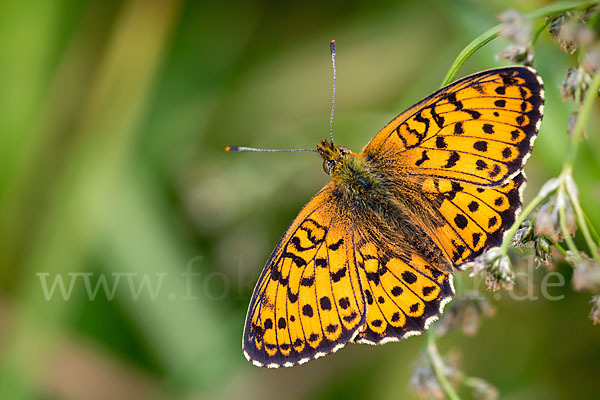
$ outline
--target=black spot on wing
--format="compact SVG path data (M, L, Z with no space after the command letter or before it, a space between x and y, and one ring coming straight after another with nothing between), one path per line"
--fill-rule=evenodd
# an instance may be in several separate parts
M344 242L343 238L340 238L339 240L334 243L330 244L328 247L330 250L335 251L339 249L339 248Z
M459 153L455 151L453 151L451 152L446 164L442 167L445 168L450 168L455 166L460 157Z
M437 136L436 138L436 142L435 144L438 149L443 149L447 148L447 144L443 136Z
M416 167L417 166L419 166L422 164L426 161L430 159L429 158L427 154L427 150L423 150L422 153L421 158L415 162Z
M483 152L487 152L488 146L488 145L487 141L477 141L473 144L473 148L476 150Z
M466 218L463 214L457 214L454 219L454 221L457 227L461 229L462 229L466 228L468 224L468 220Z

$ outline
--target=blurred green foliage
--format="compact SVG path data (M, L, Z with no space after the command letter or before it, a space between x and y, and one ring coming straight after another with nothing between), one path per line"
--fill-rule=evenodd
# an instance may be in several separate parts
M0 88L0 329L0 398L77 398L69 389L78 378L91 391L95 376L72 364L58 362L72 341L92 346L98 354L143 377L133 381L129 398L411 398L408 381L424 342L420 337L381 347L351 345L335 355L293 369L261 370L245 361L240 346L245 313L254 284L270 251L299 208L328 180L314 154L228 154L222 150L228 144L278 148L311 147L328 134L331 80L328 40L337 40L337 99L334 127L337 142L358 151L393 116L437 88L458 52L476 36L497 23L495 16L509 7L528 12L547 3L532 1L330 2L234 1L230 2L139 0L122 1L68 0L59 2L7 1L0 3ZM570 290L568 267L558 266L568 283L551 291L564 299L512 300L505 292L491 296L498 308L497 317L485 321L477 337L449 336L438 345L462 349L464 368L495 384L505 399L591 398L599 392L600 333L587 318L589 296ZM525 195L531 197L544 181L560 172L568 141L566 126L572 106L562 102L559 89L567 68L577 63L544 33L536 45L536 67L546 82L546 109L540 135L526 169L530 183ZM596 107L574 168L583 206L595 227L600 225L600 139ZM508 43L497 39L471 57L460 76L504 64L493 57ZM57 275L77 279L69 301L57 294L46 300L40 273L46 273L49 286ZM113 300L101 292L93 301L87 297L82 274L90 275L93 288L103 274L111 284L122 275ZM145 291L136 299L126 277L139 286L144 276L160 287L155 298ZM81 398L106 398L102 388ZM462 288L474 286L466 275L459 276ZM56 377L56 371L72 372L64 383ZM188 270L200 275L186 280L181 274ZM533 273L539 282L547 271Z

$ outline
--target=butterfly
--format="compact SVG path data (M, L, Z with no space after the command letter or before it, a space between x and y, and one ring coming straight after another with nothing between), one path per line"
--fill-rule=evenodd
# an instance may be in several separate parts
M543 115L544 93L541 77L530 67L514 66L479 72L456 81L430 95L393 119L358 154L324 140L316 147L332 180L307 203L285 232L269 258L255 288L249 307L243 335L243 353L256 366L291 367L336 351L348 343L382 344L422 333L441 313L453 296L452 273L486 251L501 244L506 230L512 225L521 206L525 178L523 167L531 152Z

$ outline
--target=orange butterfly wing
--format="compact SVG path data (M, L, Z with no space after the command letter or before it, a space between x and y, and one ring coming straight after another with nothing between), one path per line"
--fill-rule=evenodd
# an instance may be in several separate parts
M275 367L296 365L337 350L352 339L365 323L365 300L353 251L352 231L345 217L346 213L335 200L331 183L309 201L287 230L271 255L258 281L248 310L243 341L243 348L246 358L259 366Z
M366 323L353 341L360 343L378 344L399 340L409 336L420 334L427 329L430 323L436 320L443 311L444 306L453 298L452 274L437 270L416 249L404 246L389 237L384 237L380 240L361 238L359 233L355 233L355 251L358 269L367 305Z
M425 216L429 220L443 220L442 226L421 225L455 265L467 263L486 250L501 244L505 232L512 224L521 206L521 194L525 180L522 168L530 154L542 119L544 100L543 84L538 74L530 68L517 66L488 70L461 79L441 89L398 116L382 129L363 150L361 156L382 164L392 177L400 171L404 176L420 185L422 201L434 205L435 215Z
M363 150L364 157L383 158L390 161L410 175L443 178L484 186L498 186L518 174L529 156L541 122L544 98L542 81L535 71L527 67L508 67L485 71L463 78L441 89L398 116L382 129Z
M247 315L243 343L244 355L256 365L270 367L293 366L335 351L349 342L381 343L386 337L398 339L422 332L441 313L444 306L453 296L451 275L436 270L414 250L388 236L364 237L360 232L361 217L349 214L346 204L335 195L335 188L331 183L309 201L282 237L268 261L254 291Z

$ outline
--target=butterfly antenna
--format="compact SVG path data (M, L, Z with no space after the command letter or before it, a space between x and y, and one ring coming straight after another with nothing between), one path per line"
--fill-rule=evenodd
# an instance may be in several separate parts
M304 151L315 152L319 152L315 149L264 149L248 147L240 146L227 146L224 151L231 152L240 152L244 151L259 152L300 152Z
M335 103L336 80L336 71L335 60L336 48L336 44L335 40L330 40L330 50L332 62L333 74L333 87L332 102L330 122L330 131L331 143L333 146L333 122Z
M336 76L335 58L336 50L336 44L335 40L330 40L330 51L332 60L333 74L333 85L332 104L330 122L330 133L331 143L333 146L333 121L335 105ZM240 152L244 151L259 152L300 152L304 151L315 152L319 152L315 149L264 149L240 146L227 146L224 151L231 152Z

